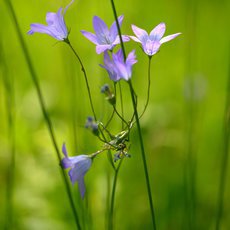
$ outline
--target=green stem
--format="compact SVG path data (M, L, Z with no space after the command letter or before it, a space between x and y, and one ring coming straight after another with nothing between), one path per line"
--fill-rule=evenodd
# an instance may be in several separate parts
M122 91L121 82L120 81L118 82L119 88L120 99L121 107L121 116L124 117L124 111L123 100ZM122 121L122 131L124 128L124 122L126 125L126 122Z
M218 195L218 203L216 221L216 225L215 229L217 230L221 229L221 220L223 212L224 204L224 195L226 184L227 173L228 165L229 142L230 136L230 112L229 114L230 108L230 65L229 63L228 78L227 88L226 101L225 109L224 124L224 142L222 159L221 166L220 181ZM230 60L230 51L229 53L229 62Z
M112 113L109 119L105 125L105 128L107 128L112 120L113 117L115 113L114 108L112 112Z
M114 226L113 222L114 218L114 207L115 199L116 189L118 176L119 170L121 166L123 159L121 159L118 165L116 169L115 167L115 173L113 183L111 198L111 204L109 213L109 217L108 230L113 230Z
M115 105L113 105L113 108L118 117L121 119L122 123L122 130L123 128L123 124L126 124L127 128L129 126L125 119L124 119L122 115L121 116L117 110Z
M133 91L133 89L132 85L131 80L127 83L129 83L130 90L132 101L134 112L136 122L137 126L138 133L140 142L141 154L144 167L144 170L146 182L148 195L150 207L152 221L153 227L154 230L156 230L156 225L154 209L152 196L149 175L148 171L146 158L144 146L141 129L139 119L138 113L136 107L135 99Z
M8 8L10 13L11 13L14 25L17 32L18 37L24 53L26 61L27 62L31 77L35 87L39 101L43 114L46 123L56 154L59 163L60 165L61 160L61 156L56 140L54 133L52 124L47 111L46 108L43 96L41 90L37 75L34 68L32 63L31 60L28 49L24 40L20 29L18 23L17 18L15 12L11 3L11 1L7 0L5 0L5 4L6 4ZM81 228L76 208L75 207L70 187L67 176L63 168L61 168L61 172L63 180L69 200L70 204L75 220L76 225L78 229L82 229Z
M140 142L141 154L144 167L144 170L147 188L149 201L150 206L153 229L156 230L156 226L154 210L150 183L149 176L146 159L142 135L139 119L139 118L136 105L137 105L135 98L135 94L134 90L132 86L131 80L129 80L128 83L129 83L130 93L131 95L134 112L135 119L137 124L138 133ZM126 58L126 55L123 41L122 40L121 32L117 17L117 15L115 5L113 0L111 0L111 3L113 12L118 30L121 46L123 52L124 60L125 62Z
M74 48L73 47L68 39L65 40L65 41L69 46L78 60L81 66L81 70L83 73L85 80L87 89L90 102L90 104L93 114L95 120L97 120L96 115L93 104L91 94L90 88L86 72L85 68L82 61L81 60L81 59Z
M143 110L139 118L140 119L144 114L148 106L150 96L150 92L151 78L151 57L153 56L147 56L149 57L148 62L148 82L147 97L146 102Z

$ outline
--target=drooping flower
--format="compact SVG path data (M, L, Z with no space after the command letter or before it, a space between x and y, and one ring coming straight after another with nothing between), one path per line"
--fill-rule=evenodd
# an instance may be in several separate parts
M93 25L95 33L96 34L82 30L81 33L88 39L95 44L96 44L96 52L99 54L107 50L111 50L115 47L114 46L120 43L120 41L116 24L115 20L110 28L110 30L108 27L102 19L97 16L93 16ZM124 43L130 40L128 36L122 35L122 39ZM124 16L119 16L118 19L119 26L121 26Z
M123 79L127 81L131 78L132 72L132 66L137 62L135 52L135 50L131 51L128 55L125 61L124 60L123 53L121 49L116 53L113 53L111 59L107 51L104 54L104 65L99 65L102 67L106 69L109 75L110 79L116 82L120 80L121 79Z
M65 144L63 144L62 149L62 151L65 157L63 158L61 162L62 166L64 169L71 168L69 172L68 173L70 177L70 179L73 185L76 182L78 182L78 185L80 193L82 198L84 198L85 191L84 176L91 166L92 162L92 157L87 155L80 155L72 157L68 157L68 156Z
M26 33L30 35L31 35L37 32L38 33L42 33L47 34L60 41L63 41L67 39L69 33L66 26L64 19L64 16L68 8L73 2L75 0L72 0L63 11L62 7L61 9L60 7L57 13L49 12L46 15L46 19L47 25L40 24L38 23L34 23L30 25L30 30Z
M160 47L163 43L167 42L175 38L182 33L178 33L166 36L167 37L163 37L164 33L165 33L166 27L165 23L161 23L155 27L150 33L148 36L148 33L146 31L134 25L132 25L132 29L136 37L134 36L130 36L133 40L142 44L142 47L144 51L148 56L152 56L158 52Z

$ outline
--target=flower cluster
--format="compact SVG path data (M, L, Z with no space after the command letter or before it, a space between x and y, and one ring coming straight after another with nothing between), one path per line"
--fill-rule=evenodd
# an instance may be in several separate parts
M112 53L112 58L107 51L113 51L116 45L120 44L120 38L118 34L118 31L115 20L109 29L103 20L97 16L93 16L93 25L95 34L81 29L81 33L89 40L96 45L96 51L98 55L104 52L104 65L99 65L106 69L109 75L110 79L116 82L122 79L127 81L131 78L132 72L132 66L137 62L135 54L135 50L131 51L125 61L123 55L121 48L117 53ZM141 43L143 50L147 55L151 57L159 51L160 47L163 43L167 42L177 37L180 33L169 35L163 38L166 28L165 23L160 23L151 31L149 35L146 31L132 24L132 30L136 36L132 36L124 35L121 36L122 42L128 42L130 38L136 42ZM31 28L28 32L30 35L36 32L41 33L45 33L53 37L58 40L62 41L66 41L69 33L66 26L64 19L64 15L69 6L68 5L62 14L62 8L59 9L57 13L47 13L46 18L47 26L40 24L36 23L30 25ZM120 27L121 27L124 17L123 15L118 17L118 22Z
M105 23L102 19L97 16L93 16L93 25L95 34L81 29L82 35L96 45L96 54L103 54L104 60L104 64L99 65L106 70L111 81L115 83L123 79L126 81L131 82L132 72L133 65L137 63L135 50L132 50L126 57L121 48L114 52L117 46L122 42L127 42L131 40L141 44L144 53L151 57L159 51L161 45L177 37L181 33L177 33L163 37L166 29L165 23L161 23L154 28L149 34L144 30L134 25L131 26L132 29L135 36L123 35L119 35L118 25L120 28L125 17L121 15L113 23L110 28ZM113 107L113 113L109 122L105 125L96 120L96 116L93 108L94 117L88 117L86 121L85 127L91 130L93 134L99 138L103 143L102 149L90 155L80 155L72 157L68 156L65 144L63 144L62 149L64 156L61 162L62 167L65 169L70 168L69 175L72 184L78 183L80 194L83 199L85 192L84 176L91 166L93 158L103 151L109 150L115 152L114 157L115 162L125 157L130 157L128 144L130 131L134 123L134 115L128 122L119 113L116 108L116 92L115 94L107 84L101 88L101 92L105 94L106 98ZM91 99L86 74L84 71L83 65L79 57L73 49L68 38L69 34L64 18L65 13L73 1L64 9L60 8L57 13L49 12L46 16L47 25L44 25L36 23L31 24L28 34L41 33L48 34L57 40L66 42L74 52L80 62L86 79L90 101ZM122 125L122 131L116 135L112 135L110 131L107 128L114 114L114 113L121 119Z

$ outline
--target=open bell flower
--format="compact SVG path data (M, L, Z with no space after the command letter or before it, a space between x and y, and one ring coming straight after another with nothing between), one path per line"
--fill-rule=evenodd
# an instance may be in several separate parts
M166 36L167 37L163 37L164 33L165 33L166 27L165 23L161 23L155 27L149 34L144 30L134 25L132 25L132 29L134 33L137 36L130 36L130 38L137 42L141 43L142 45L143 50L148 56L152 56L158 52L162 44L171 40L175 38L182 33L178 33Z
M81 33L89 40L95 44L96 44L96 50L97 54L99 54L107 50L111 50L115 47L114 46L120 43L120 41L116 24L115 20L110 28L110 30L108 27L102 19L97 16L93 16L93 25L95 33L96 34L82 30ZM123 42L127 42L131 39L127 36L122 34L122 38ZM118 19L119 26L121 27L121 26L124 16L119 16Z
M131 78L132 72L132 66L137 62L135 52L135 50L131 51L128 55L125 61L124 60L123 53L121 49L119 49L117 53L113 53L111 59L107 51L104 54L104 65L99 65L102 67L107 70L108 73L111 80L115 82L120 81L118 80L123 79L127 81Z
M46 15L46 19L47 25L40 24L38 23L34 23L30 25L30 30L26 33L30 35L31 35L35 33L42 33L47 34L60 41L65 41L68 37L69 32L68 31L64 20L64 16L68 8L73 2L75 0L72 0L70 4L63 10L62 8L59 9L57 13L49 12Z
M64 169L70 168L70 170L68 173L71 181L74 186L75 182L78 182L78 185L80 193L82 198L84 198L85 191L84 176L91 166L92 162L92 157L87 155L80 155L72 157L68 157L68 156L65 144L63 144L62 149L62 151L65 157L62 159L61 164Z

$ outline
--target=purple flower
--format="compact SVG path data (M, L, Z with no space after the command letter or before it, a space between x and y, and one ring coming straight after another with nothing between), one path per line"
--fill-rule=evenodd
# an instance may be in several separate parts
M83 30L81 31L84 36L96 45L96 51L98 55L106 50L112 50L114 46L120 43L120 41L116 24L115 20L112 25L109 29L103 20L97 16L93 16L93 25L95 33L95 34ZM124 43L130 40L128 36L122 35L122 39ZM119 16L118 18L119 26L121 26L124 16Z
M91 166L92 162L92 160L91 156L85 155L80 155L73 157L68 157L65 144L63 144L62 149L62 151L65 156L62 160L61 162L62 166L64 169L69 168L71 168L69 172L68 173L70 177L70 179L73 185L77 180L78 184L80 193L82 198L84 198L85 191L84 176Z
M146 31L134 25L132 25L132 29L136 37L134 36L130 36L133 40L142 44L142 47L145 53L149 56L151 56L157 53L159 49L162 44L171 40L181 34L182 33L178 33L166 36L167 37L163 37L164 34L166 29L165 23L161 23L155 27L150 33L148 36L148 33Z
M34 23L30 25L30 29L28 32L29 35L31 35L35 33L35 32L48 34L49 35L60 41L65 41L63 40L67 39L69 33L66 26L64 19L64 17L65 13L68 8L73 2L75 0L72 0L70 4L63 10L62 8L59 9L57 13L49 12L46 15L46 19L47 25L40 24L38 23Z
M127 60L126 58L125 62L121 48L117 53L113 53L112 56L112 60L107 52L104 53L104 67L103 65L99 65L102 67L106 69L110 77L110 79L116 82L120 80L121 79L123 79L127 81L131 78L132 72L132 65L133 65L137 62L135 52L135 50L131 51L128 55Z

